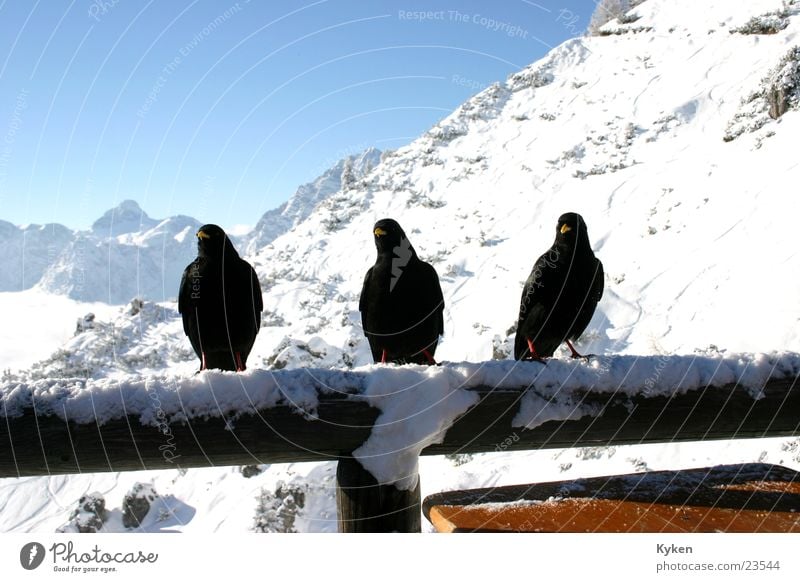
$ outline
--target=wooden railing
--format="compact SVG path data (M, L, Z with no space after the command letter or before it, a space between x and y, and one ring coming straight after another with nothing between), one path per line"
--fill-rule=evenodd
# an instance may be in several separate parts
M368 437L381 412L353 396L320 394L315 419L286 405L252 411L230 423L220 418L193 419L156 426L143 425L137 417L124 417L101 424L96 422L76 423L51 415L36 415L31 407L20 416L0 419L0 477L216 466L347 459ZM422 455L594 446L788 436L800 435L800 377L767 381L758 400L736 385L702 388L669 397L587 391L572 393L575 408L590 405L600 412L574 420L549 421L529 430L511 425L528 387L513 389L473 388L480 400L457 419L447 431L443 442L424 448ZM381 487L365 472L354 479L352 473L362 471L353 460L340 464L340 528L344 531L384 530L409 531L419 530L419 487L392 500L395 509L371 506L372 502L360 497L370 487ZM380 525L371 518L382 515Z

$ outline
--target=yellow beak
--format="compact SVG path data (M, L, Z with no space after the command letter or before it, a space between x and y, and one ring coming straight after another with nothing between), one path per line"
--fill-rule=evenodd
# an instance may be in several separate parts
M374 235L378 237L383 236L387 234L387 232L380 228L376 228L374 231Z
M563 224L560 230L561 234L564 234L572 230L572 228L566 224Z
M212 238L205 232L201 230L202 231L198 231L196 235L199 239L208 239Z

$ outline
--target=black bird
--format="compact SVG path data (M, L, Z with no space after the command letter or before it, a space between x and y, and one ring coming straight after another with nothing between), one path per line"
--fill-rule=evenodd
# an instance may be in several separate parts
M561 343L566 342L572 353L572 357L582 357L575 349L570 340L577 340L590 322L604 289L604 273L601 261L595 257L590 245L586 225L582 217L576 213L566 213L559 217L555 241L549 250L538 258L523 288L514 350L515 360L550 358Z
M201 227L196 234L198 241L198 257L184 269L180 287L178 308L182 316L184 330L201 362L200 370L215 368L223 370L242 371L246 369L246 361L260 328L263 303L259 280L253 267L240 257L223 229L216 225L209 224Z
M377 260L365 276L359 306L364 332L369 342L374 362L435 364L434 356L439 337L443 332L443 319L444 301L437 273L431 265L419 259L411 243L398 223L391 219L382 219L375 224L373 231L375 244L377 248Z

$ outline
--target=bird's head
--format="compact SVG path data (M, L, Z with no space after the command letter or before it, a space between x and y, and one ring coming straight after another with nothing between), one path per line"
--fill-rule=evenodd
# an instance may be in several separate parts
M588 236L586 224L580 214L570 212L560 216L558 220L556 238L557 242L566 243L573 245L578 241L588 241Z
M388 219L382 219L375 223L373 230L374 240L379 254L385 253L396 254L399 248L403 253L409 250L413 253L413 249L401 226L395 220L386 218Z
M222 228L213 224L207 224L200 227L196 234L198 241L198 253L200 256L211 257L221 256L230 253L231 251L236 252L231 242Z

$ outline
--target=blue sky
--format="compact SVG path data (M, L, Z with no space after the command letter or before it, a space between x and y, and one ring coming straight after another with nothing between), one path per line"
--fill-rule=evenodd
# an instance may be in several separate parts
M44 1L0 0L0 218L17 224L59 222L74 228L86 228L106 210L127 198L136 199L153 218L183 213L228 227L254 224L263 212L281 203L302 183L311 180L342 157L372 146L388 150L407 144L479 90L542 57L552 47L583 32L595 7L595 0L428 1L303 0L299 1L208 1L60 0Z

